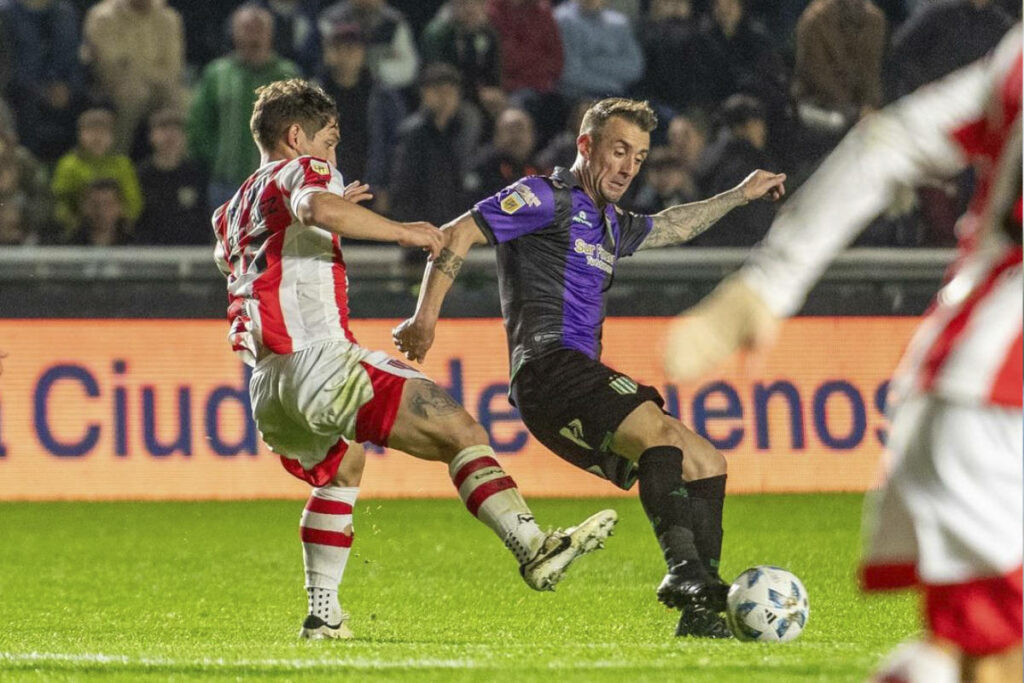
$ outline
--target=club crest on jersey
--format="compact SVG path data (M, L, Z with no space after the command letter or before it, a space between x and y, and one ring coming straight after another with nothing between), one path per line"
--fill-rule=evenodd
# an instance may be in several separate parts
M500 205L503 212L510 215L514 213L526 205L526 203L518 192L514 191L502 200L501 200Z
M315 159L311 159L309 166L312 171L324 176L330 176L331 174L330 168L328 164L322 161Z

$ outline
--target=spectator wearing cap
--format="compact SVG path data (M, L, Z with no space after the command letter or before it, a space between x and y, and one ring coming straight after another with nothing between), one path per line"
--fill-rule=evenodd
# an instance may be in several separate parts
M83 29L82 58L90 69L99 97L112 103L117 114L113 148L124 155L132 152L138 127L151 113L164 106L181 106L184 102L184 44L183 23L180 14L163 0L101 0L86 12Z
M502 111L495 122L493 142L482 149L464 179L464 189L469 196L479 196L492 194L525 176L539 174L539 166L534 159L536 138L533 120L527 112L521 109L510 108Z
M84 81L78 59L80 43L79 16L71 0L0 0L0 42L11 56L11 71L3 95L14 111L19 139L36 157L50 164L74 144L77 118L84 89Z
M671 206L698 201L702 196L697 188L696 183L689 169L676 158L670 148L662 146L653 148L644 164L644 178L633 204L634 211L647 214L653 214Z
M257 0L257 4L270 12L274 20L274 51L280 56L297 64L304 76L313 77L320 67L320 54L321 50L317 22L317 12L319 5L318 0Z
M477 148L480 137L479 112L474 122L471 112L476 111L462 99L459 71L450 65L440 63L425 66L419 84L421 104L419 110L406 119L401 126L392 171L390 192L392 216L399 221L423 220L442 225L460 214L466 205L461 184L467 161ZM420 252L408 252L414 261Z
M383 0L340 0L322 11L318 19L322 33L329 32L331 24L344 23L356 23L361 27L368 39L367 63L375 79L390 88L401 89L412 85L416 78L419 61L412 30L403 14Z
M569 98L615 96L624 94L643 74L644 65L642 52L635 38L629 21L623 14L605 7L605 0L568 0L556 8L554 12L563 43L564 65L560 86L561 93Z
M233 53L209 63L204 70L195 91L187 122L189 149L191 156L206 168L210 176L209 200L213 208L229 200L239 186L259 165L259 152L252 138L249 125L256 88L273 82L299 76L298 66L273 52L273 18L267 10L248 3L235 10L230 19Z
M374 195L374 209L381 213L388 212L388 190L392 158L398 137L398 129L406 115L405 103L397 92L374 80L366 63L367 37L358 24L354 23L333 24L324 38L323 66L318 77L319 83L337 104L340 142L336 150L337 166L347 182L358 179L369 184Z
M140 216L143 206L143 198L135 169L127 156L112 151L115 120L114 113L110 109L92 108L82 113L78 121L78 145L59 160L51 180L51 191L56 202L55 215L67 238L79 223L85 190L95 179L106 178L115 181L118 185L125 219L131 224Z
M165 108L150 115L148 139L153 154L139 165L138 174L146 205L135 227L135 241L141 244L164 245L200 245L212 243L213 235L210 226L206 193L208 182L204 168L186 156L187 142L185 131L185 115L178 108Z
M83 246L120 246L129 244L131 240L130 223L126 216L121 186L113 178L97 178L83 188L80 214L68 241L69 244Z
M726 99L718 113L719 125L716 138L705 150L697 175L700 196L712 196L736 186L754 169L773 169L778 166L768 153L768 131L764 106L756 97L738 93ZM714 227L689 243L694 246L753 246L765 234L774 216L774 205L768 202L753 202L735 209L717 223Z
M493 117L497 116L505 106L506 100L500 85L501 71L499 38L488 17L486 0L451 0L440 8L424 31L421 41L421 55L424 63L443 62L451 64L459 70L462 75L465 97L479 105Z

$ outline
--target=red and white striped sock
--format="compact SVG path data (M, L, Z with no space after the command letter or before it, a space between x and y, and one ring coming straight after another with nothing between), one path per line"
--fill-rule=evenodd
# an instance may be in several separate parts
M353 508L358 494L358 487L325 486L313 490L301 517L300 526L305 572L305 583L309 599L309 612L332 624L337 623L342 616L337 594L348 558L353 538L352 521Z
M479 445L463 449L449 464L450 476L468 510L495 532L516 557L521 565L534 556L546 537L536 523L532 513L520 493L514 481L501 467L495 458L494 451L489 446Z

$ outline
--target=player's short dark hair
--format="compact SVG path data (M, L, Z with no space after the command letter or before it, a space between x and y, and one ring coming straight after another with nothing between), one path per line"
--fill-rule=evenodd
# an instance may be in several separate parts
M587 133L596 138L609 119L613 117L618 117L636 125L646 132L650 132L656 128L658 123L657 116L647 101L616 97L603 99L591 105L584 115L579 133Z
M311 138L337 116L336 102L320 87L298 78L272 82L255 90L257 97L250 122L250 129L257 144L264 149L271 149L292 124L299 124L307 136Z

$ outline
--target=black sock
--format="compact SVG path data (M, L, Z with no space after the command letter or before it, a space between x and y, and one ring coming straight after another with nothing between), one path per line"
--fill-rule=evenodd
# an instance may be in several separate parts
M719 578L719 564L723 537L722 520L727 475L725 474L692 481L686 484L692 509L692 527L696 549L706 568L713 578Z
M685 562L699 562L699 554L694 542L694 533L692 527L692 513L688 489L682 480L682 450L672 446L660 446L646 449L638 460L639 495L643 508L651 523L669 568Z

